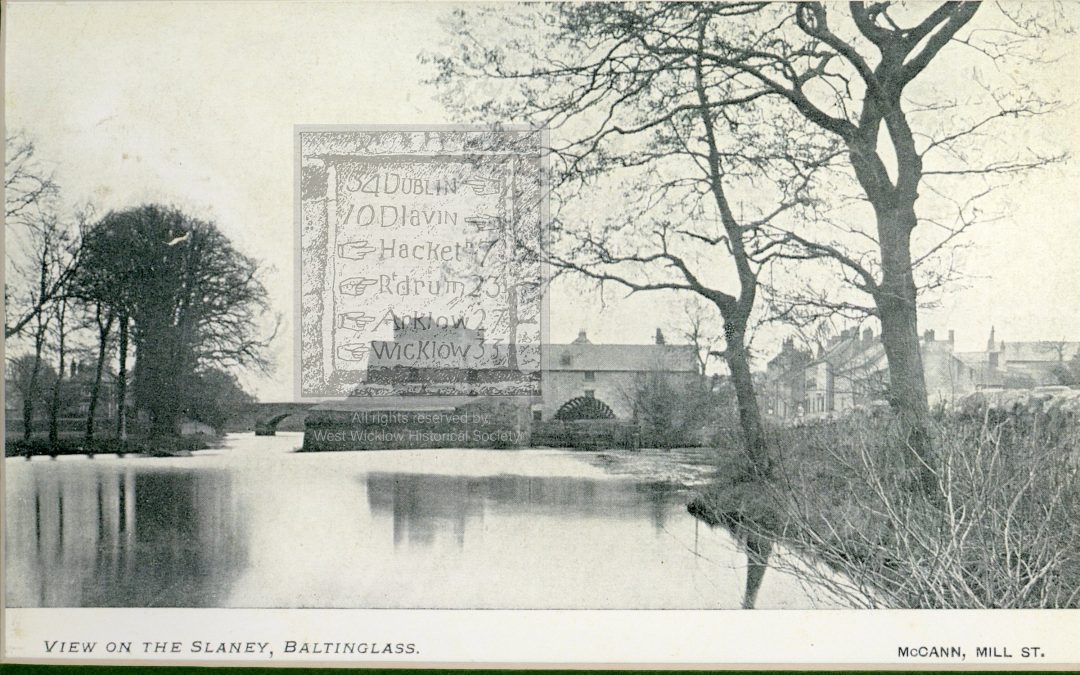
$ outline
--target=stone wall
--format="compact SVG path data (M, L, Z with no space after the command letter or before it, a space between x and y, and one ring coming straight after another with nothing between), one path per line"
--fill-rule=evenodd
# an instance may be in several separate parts
M440 410L318 410L310 412L307 418L302 451L338 451L431 448L504 448L529 446L529 423L527 407L511 402L485 400Z
M572 421L548 420L533 423L531 442L533 446L560 447L584 449L633 448L641 447L643 442L638 425L628 420L609 419Z

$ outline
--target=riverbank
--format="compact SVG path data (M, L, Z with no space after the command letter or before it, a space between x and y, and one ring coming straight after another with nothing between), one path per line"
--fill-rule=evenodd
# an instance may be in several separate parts
M5 457L17 457L86 455L91 456L105 454L155 456L184 456L196 451L210 448L220 441L220 438L199 435L168 438L131 438L124 440L113 438L98 438L88 442L84 437L59 438L56 442L51 442L46 438L16 439L8 438L5 442Z
M1021 419L988 424L986 418L950 416L935 423L937 493L928 497L914 489L894 426L888 419L854 418L823 425L774 430L770 439L774 473L768 480L755 479L738 447L719 449L717 479L692 500L688 509L702 521L806 553L847 580L831 589L857 606L905 608L1077 607L1080 602L1080 489L1077 429L1052 431ZM828 582L820 575L813 575L812 583Z

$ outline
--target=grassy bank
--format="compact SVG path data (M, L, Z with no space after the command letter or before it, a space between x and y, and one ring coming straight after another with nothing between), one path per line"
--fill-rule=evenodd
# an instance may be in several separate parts
M938 455L935 459L936 493L928 496L915 489L905 450L890 419L859 418L815 426L773 430L770 439L775 472L768 481L753 480L739 450L721 450L721 479L691 504L691 511L704 520L729 527L746 541L766 541L804 553L825 565L815 570L791 570L856 605L910 608L1073 607L1080 606L1080 430L1047 431L1029 422L950 418L939 420L934 431Z
M214 439L202 436L186 436L171 438L132 438L125 440L114 438L95 439L89 443L83 438L61 438L51 444L47 438L16 439L8 438L5 442L5 457L16 457L82 455L117 454L122 456L129 454L152 456L183 456L194 451L211 447Z

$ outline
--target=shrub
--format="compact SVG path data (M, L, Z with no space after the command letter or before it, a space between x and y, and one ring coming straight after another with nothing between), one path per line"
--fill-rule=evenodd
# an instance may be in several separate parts
M776 474L768 484L721 486L704 500L711 509L724 509L740 530L760 534L823 565L796 565L782 559L772 561L854 606L907 608L1080 607L1080 480L1077 475L1077 431L1049 434L1036 425L1010 421L991 424L951 416L935 426L937 455L933 468L938 492L928 496L916 489L895 424L887 419L860 418L798 429L777 430L772 437Z

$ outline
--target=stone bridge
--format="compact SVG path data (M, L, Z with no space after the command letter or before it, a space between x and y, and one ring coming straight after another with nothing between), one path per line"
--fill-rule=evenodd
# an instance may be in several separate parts
M255 435L274 436L280 424L292 430L302 431L308 411L316 404L308 402L256 402L242 407L231 417L226 426L226 431L237 432L254 431Z

